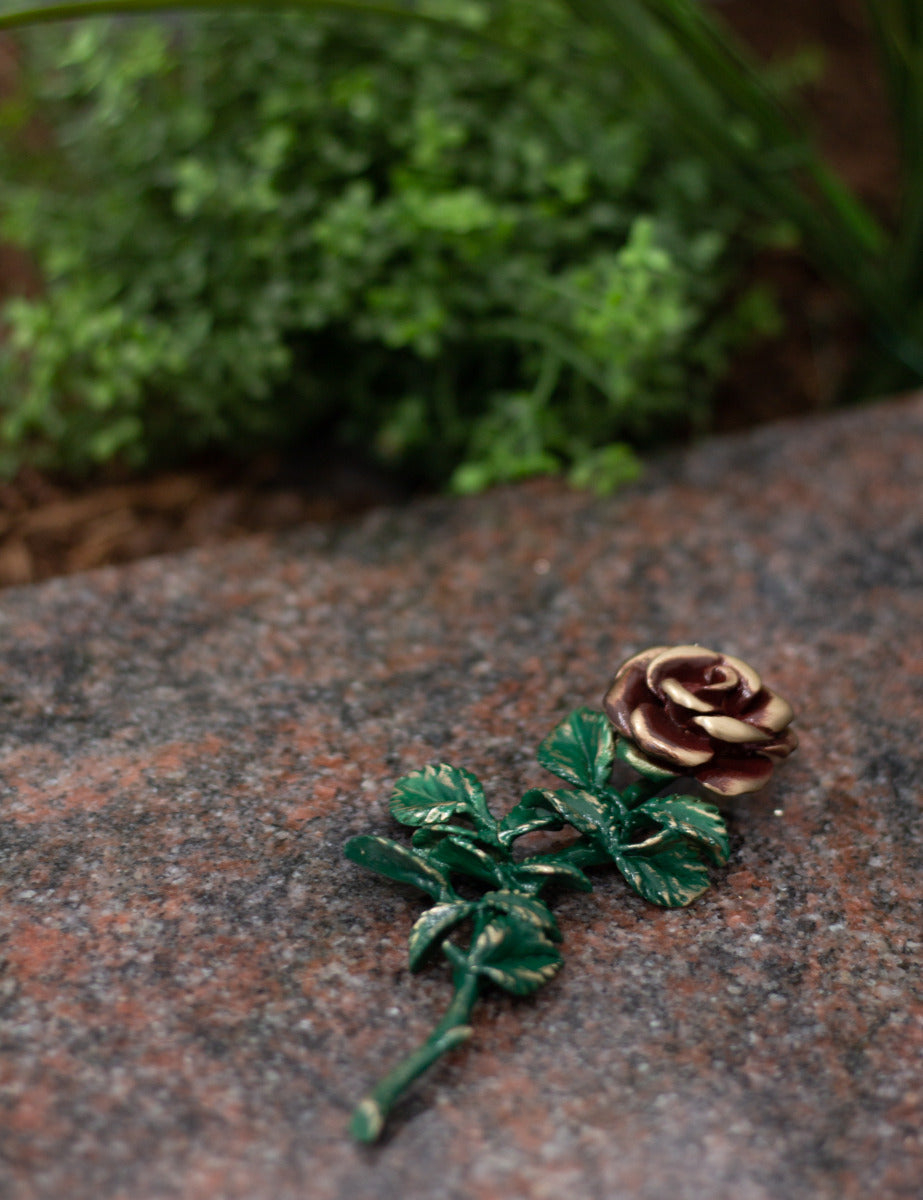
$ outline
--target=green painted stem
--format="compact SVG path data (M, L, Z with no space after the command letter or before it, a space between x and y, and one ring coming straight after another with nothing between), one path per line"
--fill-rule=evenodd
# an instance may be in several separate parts
M655 780L643 778L624 789L620 794L620 799L624 806L629 810L633 809L652 797L672 780Z
M554 859L565 860L582 869L590 867L609 865L613 860L610 851L598 843L585 836L581 836L569 846L552 852ZM656 780L643 778L619 792L618 797L625 810L626 814L660 791L671 780Z
M374 1143L381 1134L390 1109L411 1084L415 1080L445 1053L467 1040L473 1032L468 1021L479 992L479 978L473 971L464 975L445 1014L426 1041L394 1067L356 1107L350 1122L350 1133L358 1142Z
M554 853L554 859L566 861L581 869L597 866L610 865L613 861L610 853L602 846L585 837L581 837L570 845Z

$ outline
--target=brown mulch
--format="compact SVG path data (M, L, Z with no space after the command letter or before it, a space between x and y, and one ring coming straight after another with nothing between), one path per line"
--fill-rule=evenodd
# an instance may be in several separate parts
M262 530L281 530L311 521L329 521L403 498L397 487L373 468L342 455L325 455L322 461L313 456L283 462L267 456L245 466L225 463L201 465L194 469L158 473L148 478L77 485L58 482L32 469L24 469L12 483L0 484L0 586L29 583L59 575L224 541Z
M347 458L318 450L313 461L262 459L246 466L214 462L134 480L109 477L86 484L66 483L26 469L11 483L0 485L0 586L29 583L57 575L317 520L327 520L398 498L393 486L376 472ZM788 54L806 42L823 48L825 73L807 92L806 103L828 157L874 209L886 216L896 195L896 167L885 102L859 0L713 0L723 16L766 61ZM788 324L784 336L741 355L718 398L715 428L730 429L832 405L850 369L859 329L844 297L794 255L764 255L756 275L774 287ZM0 297L38 286L27 260L0 246ZM15 53L10 39L0 39L0 93L15 75Z

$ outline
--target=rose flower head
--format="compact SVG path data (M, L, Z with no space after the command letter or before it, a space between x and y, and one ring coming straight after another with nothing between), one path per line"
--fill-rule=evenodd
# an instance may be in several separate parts
M692 775L708 790L726 796L757 791L769 781L775 762L788 756L797 747L797 737L788 727L794 715L788 702L764 686L758 673L741 659L693 645L650 648L632 657L621 666L603 701L607 715L622 738L621 756L643 774Z

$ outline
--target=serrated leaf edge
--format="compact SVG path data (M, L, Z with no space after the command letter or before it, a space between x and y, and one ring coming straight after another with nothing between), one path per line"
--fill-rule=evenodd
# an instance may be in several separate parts
M727 861L729 854L728 832L724 819L716 805L694 796L669 796L649 799L634 812L642 814L664 829L672 830L705 849L711 859L718 865L724 865ZM715 836L693 824L678 819L662 821L651 810L661 808L667 815L672 805L681 804L707 814L721 827Z
M477 902L469 901L457 901L438 905L428 910L413 924L408 940L408 955L410 970L415 972L423 963L427 955L435 946L442 937L473 913L478 907ZM435 919L437 916L446 920Z
M604 714L588 707L582 707L572 711L541 741L536 753L537 761L546 770L558 777L581 788L592 790L603 786L608 778L615 758L615 744L610 724ZM595 754L591 759L583 739L572 737L572 730L581 728L581 722L591 717L593 726L602 726L608 735L608 751L601 756ZM550 746L556 737L560 737L579 747L586 761L586 774L559 762Z
M455 813L464 812L482 819L489 816L481 783L474 774L465 769L443 762L436 764L431 764L401 777L394 784L389 801L389 810L393 818L402 824L412 827L441 824L450 820ZM416 805L403 802L400 797L402 788L407 789L415 779L423 783L421 802ZM427 809L425 784L431 783L446 788L449 793L444 799L432 798ZM456 777L461 777L464 787L458 788ZM457 800L451 797L452 790L457 794Z
M710 883L705 866L698 853L698 847L693 843L688 843L694 852L697 865L705 874L702 885L687 896L685 888L680 893L684 898L679 900L659 898L637 884L633 875L639 864L646 862L651 870L664 879L670 879L679 891L677 876L671 876L666 872L657 872L650 859L643 855L631 856L618 854L614 856L614 862L628 885L643 899L660 907L671 908L686 907L708 890ZM643 879L644 875L642 870L637 870L638 875Z

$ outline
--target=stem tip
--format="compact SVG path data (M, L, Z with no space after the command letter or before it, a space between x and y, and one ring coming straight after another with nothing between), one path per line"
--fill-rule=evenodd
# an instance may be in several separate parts
M380 1135L384 1124L385 1115L380 1106L372 1097L367 1097L359 1103L352 1116L349 1127L351 1136L356 1140L362 1143L374 1143Z

